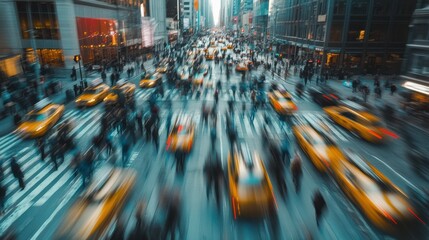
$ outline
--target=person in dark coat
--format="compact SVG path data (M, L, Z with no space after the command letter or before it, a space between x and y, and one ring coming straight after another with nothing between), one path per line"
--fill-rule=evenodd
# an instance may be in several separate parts
M142 135L143 135L143 112L141 111L140 110L137 114L135 119L137 127L138 127L139 134Z
M0 216L2 216L5 212L4 208L5 206L7 190L7 187L0 182Z
M79 88L77 84L74 84L73 88L75 96L76 98L78 96L79 92Z
M15 157L13 157L12 156L10 165L11 167L11 171L16 179L18 179L19 185L22 191L25 188L24 175L21 169L21 168L17 162Z
M45 153L45 143L44 138L39 138L36 143L41 155L41 160L44 161L46 156Z
M294 159L291 164L291 171L293 182L295 186L295 189L297 193L300 191L300 184L302 176L302 163L301 158L297 153Z
M320 226L319 221L320 223L320 219L327 208L326 203L322 195L319 190L316 190L314 194L313 195L313 204L315 211L316 220L318 228Z
M392 95L396 92L397 88L395 84L391 84L390 88L391 92L391 96Z
M152 130L152 138L154 142L156 150L157 152L159 148L159 127L157 123L153 125Z

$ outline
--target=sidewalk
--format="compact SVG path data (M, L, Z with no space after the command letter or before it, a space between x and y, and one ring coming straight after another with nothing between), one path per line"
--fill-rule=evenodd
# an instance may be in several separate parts
M374 91L374 77L371 75L366 75L364 76L360 76L361 83L364 84L370 88L370 94L367 99L368 105L372 106L376 112L377 116L381 116L381 109L385 104L389 104L396 108L396 110L400 110L401 102L405 99L401 96L401 92L406 91L401 85L400 79L393 83L397 86L397 91L392 96L390 93L390 89L385 89L383 85L387 76L380 76L380 83L382 90L382 99L375 98ZM333 80L329 79L327 85L338 92L343 99L350 97L356 97L362 99L362 94L358 93L353 93L351 87L349 88L343 85L344 80ZM293 85L293 88L296 83L303 81L299 78L299 74L295 75L293 73L293 67L290 67L289 74L287 80L284 79L284 71L282 71L280 76L276 73L274 74L276 78L281 80L288 84ZM414 127L429 134L429 125L424 123L422 120L408 115L407 122ZM316 78L314 75L312 82L307 82L307 87L316 86ZM396 112L399 114L399 111Z
M77 81L71 81L70 76L71 70L68 74L64 73L57 75L52 76L47 79L44 85L45 86L52 82L57 82L61 83L61 90L54 94L49 96L53 103L65 104L67 109L67 105L72 105L73 101L67 103L66 95L66 91L69 90L73 91L73 84L80 84L80 76ZM12 132L16 129L16 126L14 125L13 116L9 114L8 116L0 120L0 136L3 136ZM84 79L89 83L91 80L102 77L100 73L96 71L88 73L88 74ZM144 63L146 69L152 69L152 58ZM126 64L123 69L123 71L121 74L121 78L126 77L126 70L132 65ZM22 117L24 115L28 112L25 112L17 106L17 113L18 111ZM110 84L110 75L112 71L108 71L110 72L106 72L107 78L107 84L111 85ZM140 67L136 68L136 66L133 67L136 69L135 74L139 74L140 70L139 71Z

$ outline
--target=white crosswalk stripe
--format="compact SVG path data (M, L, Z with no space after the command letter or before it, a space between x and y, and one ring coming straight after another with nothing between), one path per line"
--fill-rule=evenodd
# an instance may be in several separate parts
M17 180L13 175L8 164L4 165L4 178L2 182L7 188L6 214L2 217L0 225L0 235L13 224L13 223L33 206L42 206L60 189L76 180L69 169L67 163L61 164L57 171L53 171L53 165L47 156L46 162L42 162L39 150L34 145L30 145L13 154L14 155L24 174L24 180L26 184L25 189L21 190ZM86 111L77 109L72 109L66 112L61 120L71 119L74 123L74 127L71 133L77 139L83 136L83 134L92 134L99 129L99 119L101 115L99 109L90 109ZM22 141L16 134L9 134L1 138L0 145L1 155ZM70 153L65 155L66 162L72 157Z

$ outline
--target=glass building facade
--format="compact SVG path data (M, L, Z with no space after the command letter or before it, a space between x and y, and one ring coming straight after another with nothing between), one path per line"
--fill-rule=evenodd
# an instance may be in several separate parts
M271 29L269 34L273 35L274 43L280 45L279 49L286 51L295 59L302 59L315 58L333 68L344 68L352 72L356 72L363 68L366 73L399 73L401 62L407 39L409 22L416 5L416 0L299 0L273 0L270 18Z

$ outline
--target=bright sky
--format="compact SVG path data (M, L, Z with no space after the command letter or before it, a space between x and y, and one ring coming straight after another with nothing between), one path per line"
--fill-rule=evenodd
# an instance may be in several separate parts
M210 2L211 3L213 16L214 24L216 27L219 23L219 19L220 13L221 1L224 1L222 0L209 0Z

